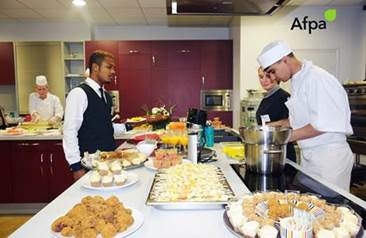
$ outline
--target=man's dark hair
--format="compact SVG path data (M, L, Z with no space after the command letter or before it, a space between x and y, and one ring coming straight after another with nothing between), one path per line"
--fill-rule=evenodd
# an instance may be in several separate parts
M293 52L292 52L287 55L287 56L293 58L295 57Z
M106 58L110 58L114 59L114 56L110 53L105 51L99 50L95 50L91 55L89 59L89 63L88 66L91 73L92 71L92 66L94 63L100 66L104 59Z

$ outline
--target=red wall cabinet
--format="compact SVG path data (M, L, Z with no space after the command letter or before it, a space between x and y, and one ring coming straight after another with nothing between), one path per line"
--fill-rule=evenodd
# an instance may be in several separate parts
M141 108L145 103L149 108L163 104L167 106L176 105L173 117L185 117L189 107L200 108L200 91L203 89L232 89L232 65L233 61L232 56L232 41L228 40L200 40L174 41L167 40L165 41L87 41L85 44L85 53L87 60L92 51L99 49L105 50L113 53L116 57L118 82L107 87L107 89L118 89L120 100L120 113L122 118L125 118L145 114ZM228 121L226 120L228 113L223 113L222 120L228 125L232 125L232 118Z
M39 203L51 201L73 183L72 173L69 170L63 154L62 145L60 141L18 141L12 143L12 164L13 194L15 203Z
M201 72L202 88L207 90L214 89L232 89L233 85L233 75L232 70L233 65L232 42L233 41L223 40L208 41L202 41L201 44Z
M105 87L108 90L117 90L118 88L119 81L118 68L118 41L86 41L85 44L85 57L86 67L88 67L89 61L89 59L92 53L97 50L101 50L106 51L113 54L115 58L116 70L116 78L110 84L106 84Z
M1 158L2 170L0 174L0 185L1 189L0 198L0 203L9 203L13 200L12 189L12 182L11 163L11 143L6 141L0 141L0 150L2 155Z
M126 118L144 114L144 112L141 108L145 103L150 109L151 105L151 67L153 60L151 53L151 41L121 41L119 44L119 69L118 73L120 80L119 88L120 106L121 117Z
M14 85L15 83L15 71L14 62L13 47L13 43L11 42L0 42L0 66L1 64L0 71L0 85Z

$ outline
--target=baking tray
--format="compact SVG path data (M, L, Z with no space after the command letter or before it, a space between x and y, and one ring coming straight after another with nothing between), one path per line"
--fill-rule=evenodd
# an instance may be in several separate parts
M152 184L146 201L146 205L153 206L160 209L173 210L200 210L219 209L223 209L235 196L233 191L226 179L220 168L217 168L218 174L220 176L220 180L226 189L225 194L229 196L228 201L192 201L184 200L171 202L167 201L158 201L154 199L154 188L157 183L159 183L159 178L161 174L164 174L164 170L161 170L155 173L154 179Z

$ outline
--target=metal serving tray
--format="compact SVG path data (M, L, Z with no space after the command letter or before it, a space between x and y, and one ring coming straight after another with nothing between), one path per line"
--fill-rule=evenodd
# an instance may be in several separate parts
M160 209L175 210L202 210L217 209L221 209L231 201L235 196L233 191L226 179L220 168L216 168L218 169L218 176L220 176L220 180L226 189L225 193L230 197L227 201L198 201L184 200L171 202L167 201L159 201L155 200L154 195L155 191L154 190L155 186L159 183L159 178L161 174L164 174L164 170L161 170L156 173L152 184L146 201L146 205L153 206Z

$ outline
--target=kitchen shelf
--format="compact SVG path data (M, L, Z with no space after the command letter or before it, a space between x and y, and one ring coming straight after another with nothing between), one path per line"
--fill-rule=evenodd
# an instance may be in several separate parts
M84 42L63 42L63 50L64 72L64 77L66 88L66 93L81 83L84 79L83 75L85 70L84 49Z

